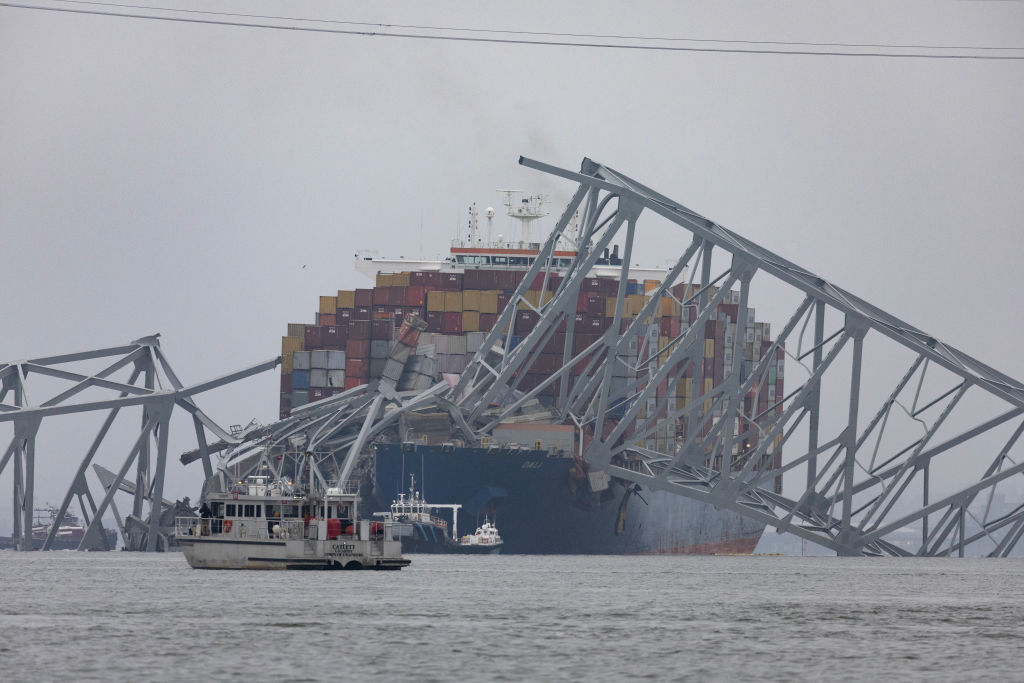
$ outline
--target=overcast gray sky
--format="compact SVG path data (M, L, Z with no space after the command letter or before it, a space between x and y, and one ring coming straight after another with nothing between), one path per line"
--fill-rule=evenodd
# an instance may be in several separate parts
M0 7L0 232L3 244L0 359L8 360L117 344L157 331L182 380L195 382L275 356L287 322L311 322L318 295L367 284L351 267L357 247L405 256L442 251L469 202L500 206L496 187L544 191L563 201L574 189L516 165L520 154L574 169L585 155L617 168L1017 378L1024 378L1020 218L1024 212L1024 61L824 57L589 49L400 39L137 20ZM447 3L249 2L166 0L160 6L334 20L492 29L740 40L1024 47L1024 2L751 3ZM222 424L276 420L278 374L270 372L199 402ZM61 476L80 459L90 432L77 441L51 435L36 499L56 501L68 484ZM636 260L657 264L689 239L662 227L643 237ZM173 463L169 496L198 494L198 472L184 473ZM0 476L0 533L9 528L10 473ZM194 445L187 429L171 441L177 451Z

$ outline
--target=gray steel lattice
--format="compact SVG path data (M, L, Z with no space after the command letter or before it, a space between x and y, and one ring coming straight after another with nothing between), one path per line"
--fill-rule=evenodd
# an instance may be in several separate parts
M453 388L442 382L420 394L373 383L294 411L293 417L253 432L241 444L224 444L219 472L272 468L288 453L340 454L336 477L346 480L373 439L392 427L403 412L428 406L450 413L452 433L467 444L483 444L495 426L516 416L549 386L556 389L549 417L578 429L580 452L573 455L600 488L602 472L621 484L663 490L734 511L847 555L962 555L975 547L992 556L1007 556L1024 533L1024 505L1006 483L1020 481L1024 466L1012 453L1024 428L1024 385L827 281L616 171L585 158L579 173L522 158L520 164L579 184L576 191L484 343ZM692 240L638 314L623 309L633 247L644 210L659 215L686 231ZM624 255L612 324L597 341L574 353L572 320L583 281L609 245L623 239ZM748 362L742 347L752 328L750 304L763 281L797 302L768 351ZM732 359L723 380L707 392L701 388L704 331L727 295L738 304L729 354ZM579 249L549 301L531 302L526 295L533 278L555 276L553 253L577 212L583 212ZM661 349L648 336L662 296L695 309L695 321ZM796 386L767 410L747 409L744 399L770 378L773 368L791 378L804 371ZM521 389L525 377L559 329L564 329L563 365L536 386ZM512 319L519 306L539 314L535 327L514 345ZM875 343L884 344L883 359L904 354L909 368L895 373L871 352ZM691 384L690 400L682 404L658 388L684 380ZM960 471L954 480L931 476L948 463ZM995 504L997 491L1014 499L1000 510ZM889 384L880 397L865 378ZM811 326L810 348L804 349L805 332ZM921 433L909 436L904 421ZM665 425L678 426L666 437Z

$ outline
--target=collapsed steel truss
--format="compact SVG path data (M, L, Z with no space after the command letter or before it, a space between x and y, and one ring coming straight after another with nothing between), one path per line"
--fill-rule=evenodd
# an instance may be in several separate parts
M338 454L338 479L348 479L361 453L405 411L424 409L448 411L453 434L466 444L483 445L496 425L517 416L550 386L558 389L546 412L551 419L578 427L581 466L590 472L592 486L602 487L601 472L626 485L664 490L726 508L846 555L964 555L970 546L992 556L1007 556L1024 533L1024 505L1007 483L1024 472L1012 453L1024 428L1024 385L614 170L585 159L579 174L523 158L522 165L579 183L575 193L510 302L457 383L440 383L424 393L394 391L394 383L383 380L295 410L290 418L254 433L237 445L224 444L222 462L274 467L267 453L304 449ZM639 216L646 209L690 233L691 242L639 313L623 310ZM623 240L624 255L613 320L606 333L586 348L574 353L572 322L582 282L613 240ZM769 352L750 362L744 355L755 274L795 303ZM738 288L738 315L725 379L708 392L700 389L704 332L717 307ZM637 349L636 344L656 320L659 298L668 296L696 309L696 319L664 348ZM541 276L547 291L556 247L581 211L582 226L577 253L548 301L530 302L528 286ZM789 356L787 378L799 384L767 410L753 411L742 400L765 383L778 352ZM558 329L565 332L561 368L533 387L519 387ZM681 405L657 389L682 378L687 370L695 399ZM538 323L523 339L513 339L513 317L519 307L535 311ZM652 449L650 439L668 424L675 424L674 437ZM865 340L880 344L882 363L866 361ZM866 379L887 386L876 400L865 388ZM907 370L892 372L891 359L903 356ZM685 301L674 294L673 285L685 281ZM992 504L1010 495L1010 506ZM786 495L777 486L784 476Z
M74 473L41 549L50 549L71 502L76 497L88 528L78 548L103 547L107 544L101 521L108 507L112 507L123 535L124 525L113 501L118 490L130 490L132 495L132 514L141 519L148 500L150 516L146 550L157 551L158 529L162 509L169 427L175 405L191 415L207 478L212 475L205 429L227 443L237 443L238 437L222 429L195 405L194 396L277 366L279 358L213 380L186 387L178 380L159 344L158 335L152 335L123 346L0 364L0 423L13 422L14 435L0 458L0 474L13 462L14 533L20 550L33 550L32 531L36 457L36 438L44 418L93 411L110 411ZM101 483L102 498L98 506L85 475L121 409L142 406L141 431L119 470ZM29 380L34 375L70 383L65 389L40 402ZM110 397L74 403L68 400L95 389L112 392ZM104 359L104 367L96 372L83 372L76 364ZM119 373L131 373L126 382L113 379ZM136 468L132 483L127 480L133 464ZM96 466L101 475L108 474Z

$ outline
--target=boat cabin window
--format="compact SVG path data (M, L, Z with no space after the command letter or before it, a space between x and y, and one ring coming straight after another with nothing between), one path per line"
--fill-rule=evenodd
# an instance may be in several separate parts
M509 265L527 265L529 260L525 257L508 257L508 261Z
M474 255L458 255L456 258L456 262L460 264L477 265L488 265L490 262L490 256Z
M257 518L261 516L261 505L251 505L247 504L243 506L240 505L239 508L244 508L244 513L243 515L240 510L240 516L251 518Z
M220 502L214 502L211 507L211 517L223 517L224 509L224 503Z
M236 516L236 504L226 504L226 516L231 517Z
M299 515L299 509L297 505L282 505L282 517L289 518L297 518Z
M503 256L493 256L493 263L497 265L508 265L508 258Z

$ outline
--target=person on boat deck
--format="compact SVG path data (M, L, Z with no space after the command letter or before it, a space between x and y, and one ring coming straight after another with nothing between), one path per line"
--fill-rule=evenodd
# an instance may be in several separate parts
M211 511L206 502L204 502L200 508L199 512L201 518L209 518L212 516Z

